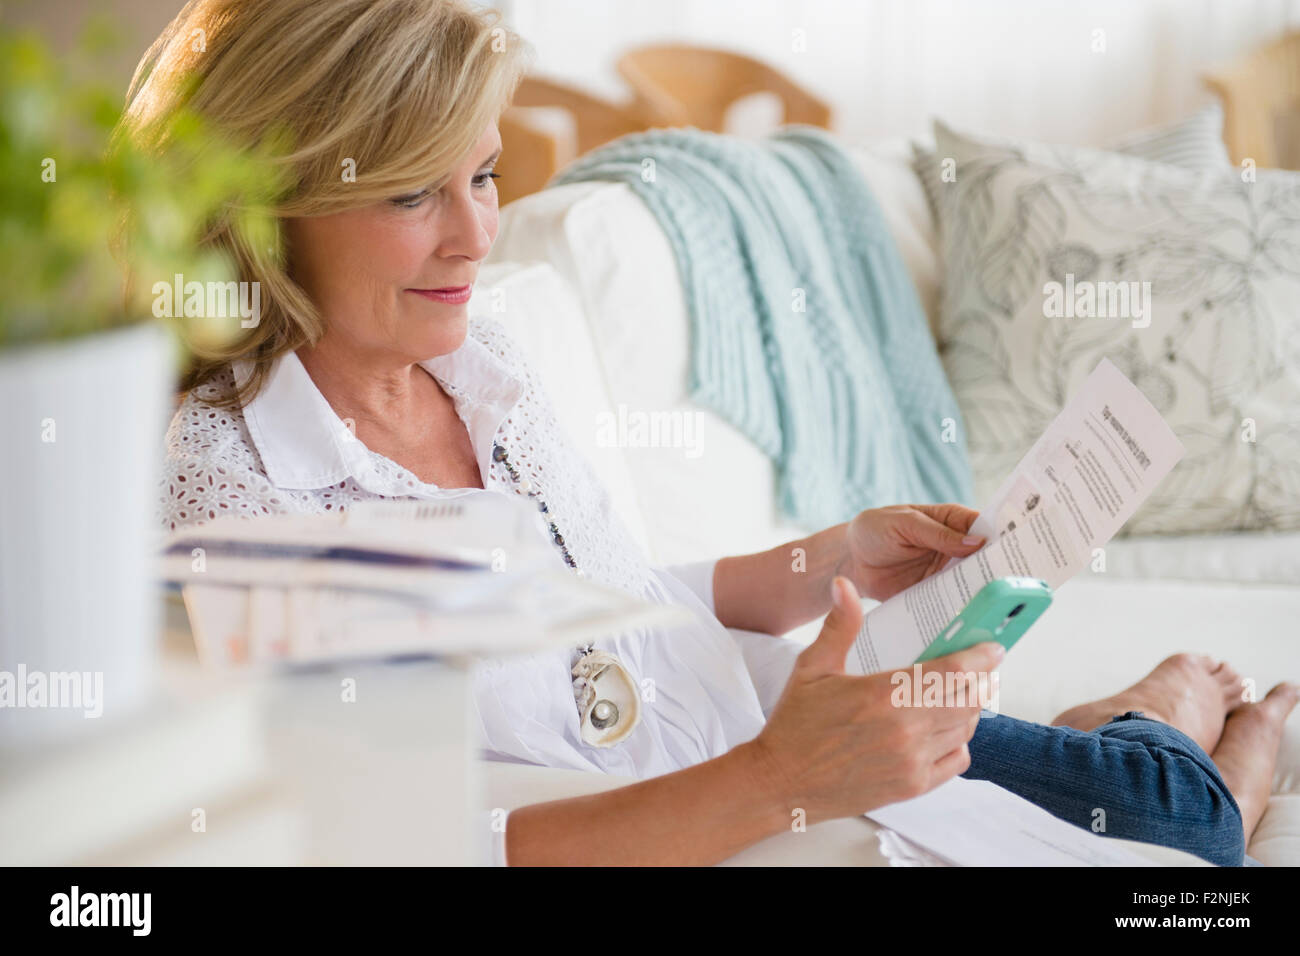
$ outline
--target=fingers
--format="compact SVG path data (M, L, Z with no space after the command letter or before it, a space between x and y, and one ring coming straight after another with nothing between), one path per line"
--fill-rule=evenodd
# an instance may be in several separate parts
M944 503L940 504L912 505L911 507L935 519L948 527L964 533L968 531L978 517L978 511L956 503Z
M939 759L932 767L930 781L930 789L968 770L971 763L971 759L967 743L963 742L960 746Z
M934 733L930 738L929 750L937 761L970 740L978 726L980 719L979 711L967 712L963 709L955 712L961 717L954 724Z
M1005 655L1005 648L995 642L987 642L922 663L920 681L923 688L942 688L942 704L945 709L980 708L986 706L996 697L997 679L996 669ZM935 685L936 680L941 680L940 684Z
M818 637L799 657L800 668L810 675L844 673L845 660L862 624L863 613L857 589L849 579L837 576L831 582L832 606Z
M981 537L969 538L964 534L965 529L957 530L918 508L910 517L911 521L909 530L919 544L944 554L955 556L967 556L983 545L985 539Z
M986 641L968 648L923 662L921 666L923 674L933 671L944 672L963 672L988 673L999 666L1006 652L1002 645L993 641Z
M981 703L978 692L973 691L965 695L965 699L943 706L925 708L926 728L931 739L940 738L947 740L950 735L957 735L958 739L953 740L946 749L950 749L963 739L968 739L973 732L981 710Z

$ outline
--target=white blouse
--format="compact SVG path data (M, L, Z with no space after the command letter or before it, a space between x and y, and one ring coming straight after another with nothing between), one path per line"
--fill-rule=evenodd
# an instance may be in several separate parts
M420 363L446 389L469 432L485 489L445 489L419 480L413 473L355 440L292 352L278 360L263 391L241 411L213 407L208 401L229 392L250 368L239 362L187 396L166 433L166 470L160 485L161 522L170 529L222 516L342 510L354 502L381 497L433 499L469 495L521 493L501 463L491 460L495 440L504 445L515 468L538 489L576 562L588 577L651 601L683 604L695 612L689 626L627 630L594 643L619 657L636 683L653 680L653 700L643 701L641 721L626 740L605 749L584 744L571 682L569 650L483 662L475 668L472 684L483 748L491 758L645 778L680 769L719 755L756 735L764 724L764 708L738 641L712 614L712 563L653 569L611 506L609 495L588 464L568 442L537 379L504 329L490 317L472 317L466 342L453 353Z

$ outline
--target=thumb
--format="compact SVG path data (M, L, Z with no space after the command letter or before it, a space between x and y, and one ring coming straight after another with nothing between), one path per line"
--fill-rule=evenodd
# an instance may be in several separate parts
M983 537L967 535L938 521L922 512L916 511L913 516L912 529L919 543L935 551L952 556L966 556L972 553L986 541Z
M813 675L843 672L846 658L862 624L863 613L857 589L849 579L837 575L831 582L832 607L817 638L802 655L805 668Z

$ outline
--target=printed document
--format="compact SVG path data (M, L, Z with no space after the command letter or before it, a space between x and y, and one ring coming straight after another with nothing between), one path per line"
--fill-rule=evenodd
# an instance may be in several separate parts
M1026 800L989 782L955 777L920 797L880 808L865 815L925 852L909 852L886 838L881 845L892 850L891 863L910 865L898 855L921 857L925 862L963 866L1155 866L1154 862L1124 844L1059 819Z
M1181 442L1144 395L1108 360L1104 358L994 495L968 533L987 537L987 543L972 556L951 560L943 570L892 597L867 613L845 667L850 674L867 674L907 666L913 662L986 583L997 577L1022 576L1042 579L1054 590L1083 568L1132 515L1186 452Z

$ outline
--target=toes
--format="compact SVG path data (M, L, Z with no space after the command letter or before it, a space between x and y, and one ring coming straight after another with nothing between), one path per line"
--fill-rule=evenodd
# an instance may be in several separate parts
M1263 699L1257 702L1244 704L1236 708L1232 713L1230 720L1246 722L1262 731L1266 728L1273 731L1279 732L1288 715L1300 700L1300 687L1290 682L1284 682L1273 687Z
M1295 707L1300 698L1300 686L1292 682L1281 682L1273 687L1266 696L1264 702L1276 707L1284 718Z
M1171 656L1162 661L1160 668L1185 674L1190 678L1197 678L1208 675L1235 695L1240 689L1241 675L1225 660L1221 660L1207 654L1182 652Z
M1224 695L1224 699L1230 710L1243 703L1247 702L1246 683L1238 672L1224 661L1213 675L1220 685Z
M1213 660L1207 655L1182 652L1170 656L1162 661L1157 670L1162 668L1183 671L1208 671L1213 669Z
M1212 672L1215 677L1222 682L1228 684L1237 684L1240 680L1240 674L1226 661L1219 661Z
M1232 727L1239 735L1244 733L1245 739L1256 741L1267 739L1280 722L1270 707L1265 707L1262 701L1251 703L1245 703L1234 709L1228 716L1225 723L1225 734L1228 727Z
M1243 678L1238 678L1231 683L1225 685L1225 699L1228 703L1230 712L1252 702L1252 694L1248 690L1248 683Z

